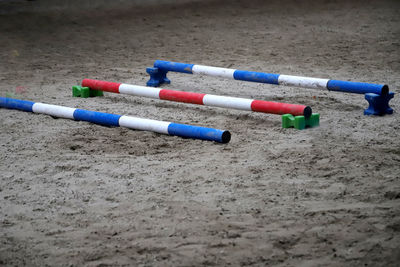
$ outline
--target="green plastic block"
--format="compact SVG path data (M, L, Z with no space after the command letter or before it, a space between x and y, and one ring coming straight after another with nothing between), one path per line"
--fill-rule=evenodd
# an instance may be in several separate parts
M90 97L103 96L104 96L103 91L97 90L91 90L90 88L89 92L90 90Z
M304 129L307 127L315 127L319 126L319 120L320 116L319 113L314 113L308 118L303 117L305 116L294 116L290 114L286 114L282 115L282 127L284 128L288 128L293 127L300 130Z
M307 119L306 120L306 126L311 127L317 127L319 126L320 118L320 114L318 113L314 113Z
M86 98L90 96L90 88L86 87L77 86L73 86L72 89L72 93L74 97L79 97Z
M103 91L96 90L92 90L88 87L77 86L73 86L72 89L72 93L74 97L79 97L86 98L90 97L103 96Z

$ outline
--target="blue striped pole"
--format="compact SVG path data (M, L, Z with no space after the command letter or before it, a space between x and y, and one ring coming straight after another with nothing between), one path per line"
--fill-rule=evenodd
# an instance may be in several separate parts
M153 68L146 68L151 77L146 85L156 87L163 83L170 83L170 82L166 75L168 71L192 74L199 74L233 79L238 80L279 85L283 85L319 89L326 89L332 91L336 91L361 94L370 93L381 95L387 95L389 92L389 86L382 84L377 84L358 82L335 80L316 78L296 76L277 74L247 71L232 69L190 64L175 62L156 60Z
M50 115L56 117L72 119L79 121L85 121L107 126L119 126L132 129L149 131L188 138L198 139L218 142L221 143L229 143L231 136L229 131L203 127L167 122L113 114L99 112L80 109L34 102L4 97L0 97L0 107Z

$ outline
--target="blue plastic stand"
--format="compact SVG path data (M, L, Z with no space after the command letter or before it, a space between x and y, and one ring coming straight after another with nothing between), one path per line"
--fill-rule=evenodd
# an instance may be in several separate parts
M148 67L147 69L146 67L146 71L150 76L150 80L145 84L148 86L153 87L157 87L164 83L170 84L170 80L166 77L166 75L168 71L165 71L155 67Z
M380 95L372 93L366 93L365 95L365 99L369 102L369 106L368 108L364 110L364 115L380 115L391 114L393 113L393 109L389 107L389 102L394 96L394 92L389 92L388 94Z

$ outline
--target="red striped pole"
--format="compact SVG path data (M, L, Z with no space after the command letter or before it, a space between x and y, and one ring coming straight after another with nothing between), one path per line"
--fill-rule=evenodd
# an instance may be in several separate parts
M180 91L133 85L111 82L89 79L85 79L81 82L83 87L88 87L94 90L98 90L115 93L119 93L165 100L202 105L221 107L258 112L283 115L284 114L291 114L295 116L304 116L307 118L312 114L312 110L309 106L293 104L275 102L259 100L231 97Z

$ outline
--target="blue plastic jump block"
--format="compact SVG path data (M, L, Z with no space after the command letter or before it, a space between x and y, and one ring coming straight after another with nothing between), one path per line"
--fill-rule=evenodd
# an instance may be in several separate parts
M170 84L170 80L166 77L168 71L163 70L156 67L149 67L145 69L147 70L146 71L150 76L149 82L148 80L146 84L146 85L152 87L157 87L164 83L169 84Z
M388 94L384 95L380 95L372 93L366 93L365 95L365 99L369 102L369 106L368 108L364 110L364 115L380 115L391 114L393 113L393 109L389 107L389 102L394 96L394 92L389 92Z

